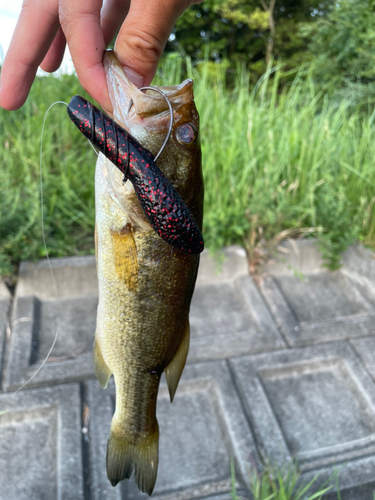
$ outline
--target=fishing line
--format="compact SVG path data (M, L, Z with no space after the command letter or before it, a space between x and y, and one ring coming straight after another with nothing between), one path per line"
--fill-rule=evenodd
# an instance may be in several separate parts
M42 127L41 138L39 164L40 190L41 215L42 237L45 252L48 265L52 280L56 298L58 297L58 290L56 281L53 272L51 264L45 236L44 213L43 181L42 167L43 145L43 135L47 116L52 107L57 104L63 104L67 106L69 105L63 101L57 101L50 105L45 114ZM48 360L57 342L59 331L59 314L56 313L56 331L53 342L45 358L39 367L25 383L13 393L11 397L13 397L34 379L44 366Z
M44 117L41 134L41 139L39 161L40 192L41 216L42 238L47 261L53 284L56 300L58 297L58 291L57 284L55 279L50 261L49 254L46 242L44 219L44 208L43 185L42 163L43 151L43 135L47 116L52 107L57 104L63 104L67 106L69 105L63 101L57 101L50 105L45 114ZM53 342L45 358L39 367L25 383L12 394L12 398L34 379L44 366L48 360L57 342L59 331L59 314L56 313L56 331Z
M53 284L56 300L58 297L58 287L53 273L46 241L44 218L44 205L43 182L42 166L43 148L43 137L47 116L52 107L58 104L69 105L64 101L57 101L50 105L45 114L44 117L41 134L41 139L39 161L40 192L41 214L42 238L47 261ZM44 366L49 359L58 339L59 333L59 328L60 316L56 311L56 331L53 342L46 356L41 364L38 368L26 382L10 396L13 397L34 379ZM89 140L88 141L90 145L98 157L100 155Z
M174 120L173 111L172 105L168 97L165 92L158 88L153 86L140 87L139 91L147 90L151 90L156 92L160 94L165 100L167 104L170 115L170 120L168 132L164 141L159 151L154 158L155 163L163 151L171 135L173 127ZM128 114L133 104L133 99L130 99L128 110Z

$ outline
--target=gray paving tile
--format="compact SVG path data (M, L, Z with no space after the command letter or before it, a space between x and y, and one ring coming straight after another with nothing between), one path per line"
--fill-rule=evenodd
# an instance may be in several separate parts
M375 386L355 354L346 342L339 342L311 347L243 357L229 360L259 449L263 456L282 466L289 457L296 457L302 472L302 478L308 481L320 472L317 486L332 477L333 473L337 471L341 489L353 488L373 481L375 468Z
M209 253L206 249L201 255L199 270L196 283L197 286L207 284L213 284L233 280L239 276L248 274L248 264L245 250L241 247L237 245L233 245L225 248L216 256Z
M327 341L352 338L375 334L375 297L370 295L366 289L339 271L331 272L324 271L319 273L293 276L286 274L280 274L263 277L260 286L263 294L285 338L290 346L298 346Z
M342 259L343 267L334 273L328 272L325 268L316 240L287 240L281 244L274 258L264 267L260 282L260 288L289 346L301 346L315 343L375 335L375 286L371 278L375 273L375 254L356 244L348 250Z
M273 275L293 275L298 274L302 275L307 274L314 274L319 273L325 270L324 264L317 240L313 239L303 239L299 240L291 239L283 241L279 244L276 253L266 263L263 267L262 272Z
M46 388L22 391L12 397L8 394L0 395L0 498L6 500L49 500L57 498L61 500L83 500L80 409L79 385L67 385L62 387Z
M244 250L238 246L232 246L223 250L223 261L211 257L207 252L203 253L190 312L191 338L188 363L225 358L242 354L252 353L283 348L285 344L262 298L249 275L246 255Z
M21 264L14 302L10 344L7 366L4 379L4 386L7 391L17 388L33 375L42 362L52 346L57 330L58 337L49 360L31 382L30 386L50 383L69 382L93 376L92 356L91 354L96 322L96 311L98 300L96 270L94 256L52 259L53 278L45 261ZM55 290L54 279L57 285Z
M5 347L7 333L9 325L9 316L11 300L11 295L6 286L1 280L0 283L0 388L2 383L2 376L6 345Z
M359 243L348 248L348 249L343 256L343 272L347 273L353 279L365 284L371 289L375 291L375 253L364 247Z
M198 285L193 296L190 315L191 339L188 362L193 362L230 357L242 354L259 352L284 348L285 344L269 312L251 278L246 274L233 279L213 284Z
M326 496L325 500L373 500L375 493L375 483L368 483L368 484L360 486L354 488L350 488L339 493L341 494L339 498L336 491Z
M326 271L317 240L315 239L305 239L299 240L289 239L283 241L279 246L273 257L267 262L262 271L269 275L307 275L316 274ZM340 272L352 280L368 289L373 296L375 293L375 253L369 249L364 247L360 242L349 247L342 256Z
M165 381L162 382L159 394L157 413L160 429L160 455L158 477L153 497L165 500L186 500L209 497L230 492L230 457L234 456L237 468L236 477L240 482L246 481L250 464L259 464L251 432L243 414L240 401L232 383L231 376L225 361L218 361L201 364L186 366L174 402L170 404ZM96 381L88 381L88 403L91 413L89 432L89 440L92 476L92 499L103 499L141 500L149 497L139 492L132 479L121 483L116 488L112 488L106 476L105 461L106 445L109 434L110 423L114 407L114 385L110 384L109 389L103 391Z
M71 257L50 259L53 275L57 285L57 296L60 298L69 298L73 296L97 296L97 284L95 256L84 256L82 257ZM56 297L56 291L47 260L44 259L36 263L26 262L21 262L17 284L17 294L20 296L36 296L43 300L50 300Z
M368 338L356 339L351 341L350 343L353 347L362 361L365 366L367 370L375 381L375 337L366 337Z
M9 391L18 387L32 376L48 354L58 329L58 337L50 358L43 368L33 379L30 386L38 386L50 383L65 383L94 377L92 358L92 350L96 321L96 311L98 302L96 270L94 256L75 258L51 259L57 294L47 262L43 261L36 264L22 263L14 301L12 329L7 367L4 379L4 388ZM285 345L266 306L248 274L246 256L241 247L230 247L223 252L225 258L218 273L217 260L210 258L207 252L203 254L191 309L191 344L188 363L281 348Z

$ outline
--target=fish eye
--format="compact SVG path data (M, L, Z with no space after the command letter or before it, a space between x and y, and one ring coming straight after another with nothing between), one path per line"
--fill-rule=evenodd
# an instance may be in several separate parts
M182 145L189 145L195 141L197 135L195 130L191 124L185 123L177 128L175 132L175 135L178 142Z

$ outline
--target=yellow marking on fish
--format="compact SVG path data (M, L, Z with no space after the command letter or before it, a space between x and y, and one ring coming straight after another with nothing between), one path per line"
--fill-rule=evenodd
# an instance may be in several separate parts
M113 249L114 263L117 275L119 279L125 282L125 284L130 291L136 291L138 288L138 264L136 244L132 232L132 227L129 223L119 232L111 230Z

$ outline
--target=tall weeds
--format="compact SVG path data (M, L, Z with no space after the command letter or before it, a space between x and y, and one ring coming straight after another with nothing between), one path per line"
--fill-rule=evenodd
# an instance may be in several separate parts
M232 91L228 92L220 79L216 85L206 84L204 69L197 87L196 96L201 115L201 126L206 193L205 204L205 235L209 247L218 247L236 241L241 242L245 238L251 248L263 239L268 240L285 229L312 228L320 240L324 255L331 267L338 267L342 250L359 238L372 247L375 243L374 225L375 207L375 135L373 124L375 113L353 110L351 99L345 99L338 107L316 89L311 79L297 76L291 85L280 91L279 79L282 70L276 69L272 79L270 70L254 89L247 86L248 77L245 73L238 73L238 83ZM253 235L250 242L248 234Z
M239 68L234 87L229 90L225 84L225 75L220 68L207 63L193 69L187 60L186 73L195 79L195 96L201 119L200 126L205 184L204 234L207 247L215 249L234 242L245 243L250 252L282 231L313 232L320 240L327 261L333 268L338 266L341 253L348 245L358 239L375 248L375 135L373 126L375 112L365 107L358 107L350 97L345 97L338 105L315 87L312 79L307 76L296 75L290 84L281 86L282 68L271 68L254 87L250 87L248 75ZM69 100L72 95L82 92L74 76L66 76L60 80L49 78L38 79L25 106L18 112L0 111L1 146L0 151L0 273L11 273L13 264L22 259L35 259L44 256L41 233L39 184L39 151L41 128L45 110L55 100ZM71 124L63 107L55 107L48 118L44 139L43 173L44 183L44 210L47 241L52 256L91 252L93 247L94 203L93 183L95 156L87 142ZM162 64L156 83L170 84L181 81L183 69L180 59L171 57Z

